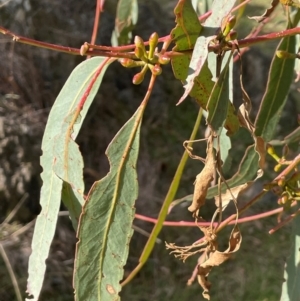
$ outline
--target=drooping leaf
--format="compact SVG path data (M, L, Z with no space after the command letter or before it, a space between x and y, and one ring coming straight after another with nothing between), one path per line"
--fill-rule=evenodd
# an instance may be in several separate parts
M138 195L138 187L136 169L136 164L139 148L140 125L145 105L141 105L132 117L117 134L110 144L106 152L110 163L110 170L106 177L94 183L83 208L82 214L80 220L78 235L79 240L77 244L76 252L74 281L75 287L75 300L96 300L100 301L119 300L120 282L123 276L123 266L125 265L128 254L129 243L132 235L132 223L134 216L134 203Z
M62 199L69 211L70 217L75 231L77 230L78 222L84 200L83 193L84 193L83 170L83 159L78 146L74 140L70 137L68 132L69 124L65 121L62 127L62 133L56 136L53 150L55 155L55 162L53 168L55 173L63 182Z
M40 203L42 208L41 212L37 218L32 243L32 253L29 259L27 292L31 295L33 295L33 299L27 300L38 300L42 285L46 268L45 261L48 256L50 246L54 235L58 213L61 201L63 182L53 171L53 166L57 156L54 152L55 138L61 133L62 125L66 116L75 108L78 102L85 91L92 77L99 65L103 62L104 58L98 57L85 61L75 68L58 96L50 112L43 138L42 145L43 154L41 157L41 165L43 169L41 176L43 181L43 185L41 190ZM81 113L81 120L73 126L73 134L74 140L78 133L88 109L97 91L102 79L102 74L94 85L83 109ZM79 166L77 172L82 176L82 171Z
M255 127L252 122L250 118L250 113L252 108L252 104L250 99L245 89L244 88L242 78L242 69L241 71L240 80L240 84L242 92L243 97L243 103L240 107L238 113L239 121L241 126L245 127L250 133L255 143L255 149L259 156L258 167L262 169L263 170L264 168L266 152L266 146L265 142L263 138L259 136L257 137L255 134Z
M288 258L285 266L284 277L284 281L282 285L282 290L281 297L280 301L295 301L299 300L300 292L300 285L299 287L300 279L300 214L293 218L291 236L292 241L291 250L290 256ZM299 209L299 204L296 208Z
M122 45L130 43L132 36L132 30L137 23L138 15L138 5L137 0L119 0L118 2L115 23L115 28L112 34L112 46Z
M221 26L222 21L229 13L234 5L236 1L234 0L226 0L224 1L214 1L211 9L212 13L207 19L204 23L205 28L202 32L202 35L198 37L194 49L188 70L188 75L184 86L185 90L184 94L179 100L178 104L182 102L190 93L194 85L195 78L199 75L203 66L206 61L209 52L208 50L208 46L211 41L216 38L217 31Z
M208 54L209 52L208 47L209 43L217 36L200 36L197 40L190 62L188 70L188 75L185 80L184 82L184 86L185 90L183 95L178 102L177 105L183 102L185 99L190 93L194 85L194 81L197 77L199 74L207 59Z
M266 142L270 141L275 133L283 108L286 102L288 93L294 76L294 67L295 61L291 59L279 58L275 54L272 61L269 73L269 76L266 91L263 97L255 123L255 135L263 138ZM278 47L277 50L281 50L293 53L295 50L295 36L288 36L283 38ZM300 14L298 12L294 19L293 24L297 24L299 20ZM288 27L289 29L292 25L289 21Z
M212 90L208 101L207 108L208 115L207 118L207 122L210 127L215 134L219 135L221 132L225 123L228 114L228 110L230 101L229 96L229 64L231 60L231 55L226 64L216 82Z
M190 92L190 96L194 98L205 111L207 103L214 85L214 81L212 81L212 75L207 65L206 61L202 69L200 75L195 79L193 88ZM174 74L176 78L182 81L186 78L188 72L190 56L186 55L184 56L180 56L172 58L172 66ZM230 134L234 133L238 130L239 126L239 122L237 117L235 113L235 109L232 103L229 103L226 120L224 127L227 129Z
M170 35L172 39L176 44L173 50L176 51L181 51L186 50L193 49L197 39L199 37L202 27L198 19L198 17L192 5L191 0L179 0L174 10L176 18L176 23L177 23L176 27L172 30Z

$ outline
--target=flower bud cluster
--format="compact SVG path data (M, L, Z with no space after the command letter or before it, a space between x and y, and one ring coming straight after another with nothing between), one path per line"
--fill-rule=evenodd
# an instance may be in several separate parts
M123 58L118 61L126 68L140 67L142 68L140 72L134 75L133 79L133 83L137 85L141 83L144 79L146 73L149 68L152 74L156 76L162 74L162 69L160 65L164 65L170 63L170 58L164 55L157 52L158 37L158 33L152 33L149 39L149 49L147 52L144 42L142 38L137 35L134 40L135 48L134 53L137 59L140 60L135 60L127 58Z

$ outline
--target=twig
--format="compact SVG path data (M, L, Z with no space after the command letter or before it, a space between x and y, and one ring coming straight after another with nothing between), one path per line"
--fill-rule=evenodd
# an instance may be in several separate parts
M96 42L97 34L99 25L100 17L100 12L102 11L103 7L103 5L102 0L96 0L97 4L96 5L96 9L94 22L93 31L91 39L91 44L95 44ZM87 59L91 57L89 56L91 55L87 56ZM92 48L91 50L93 50Z
M11 220L15 215L20 208L28 197L28 193L25 193L22 197L18 203L10 213L5 219L0 226L0 230L2 224L6 224L10 222Z
M300 209L297 210L297 211L290 215L269 231L269 234L273 234L274 233L285 225L298 215L300 214Z
M22 297L20 291L18 283L11 265L9 260L6 254L5 250L2 245L2 243L0 243L0 253L2 257L7 269L11 279L15 292L16 296L18 301L22 301Z

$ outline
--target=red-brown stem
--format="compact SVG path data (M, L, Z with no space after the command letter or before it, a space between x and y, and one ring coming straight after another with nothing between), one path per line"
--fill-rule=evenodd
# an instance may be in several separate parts
M52 50L71 54L75 55L79 55L79 49L75 48L67 47L49 43L43 42L28 38L20 36L19 36L8 30L0 26L0 33L11 36L13 40L14 41L33 46Z
M285 219L277 225L272 229L269 232L269 234L272 234L278 230L289 222L298 215L300 214L300 210L299 208L296 212L290 215Z
M232 215L225 220L217 227L216 231L217 233L227 226L229 222L234 221L234 224L236 219L236 218L243 213L249 208L263 196L266 192L267 191L262 191L257 195L250 201L237 211L239 212L237 213ZM280 209L282 210L282 208L277 208ZM254 217L253 221L255 219Z
M210 226L211 224L210 222L200 222L194 223L196 222L182 221L164 221L163 224L164 226L181 227L191 227L206 226ZM282 207L276 209L268 211L267 212L238 219L236 223L243 223L264 218L281 212L284 211ZM135 218L141 220L155 224L157 223L157 219L138 214L135 214ZM235 224L236 214L229 216L218 228L218 232L220 227L224 228L223 225L228 225ZM216 228L218 226L218 222L213 224ZM239 210L239 214L242 214L241 210L243 209ZM242 211L244 212L246 209ZM251 205L253 204L252 202Z
M297 155L287 167L276 177L274 181L276 182L277 181L281 179L281 178L286 176L296 168L296 166L300 164L300 154L298 155Z
M43 42L28 38L16 35L8 30L0 26L0 33L6 35L10 35L14 40L25 44L47 49L76 55L80 55L80 49L62 46L54 44ZM88 50L85 55L98 56L112 57L119 58L129 58L134 59L135 55L132 53L125 53L121 51L132 50L136 45L131 45L116 47L101 46L97 46L93 45L93 47L98 49ZM276 33L272 33L252 38L243 39L238 41L239 47L241 48L248 47L255 44L298 34L300 34L300 27L284 30ZM170 57L183 55L193 51L177 52L170 51L165 54ZM218 46L210 46L208 51L218 51ZM170 36L166 36L159 39L159 42L163 42L171 38ZM145 42L145 45L148 45L148 42ZM102 51L97 50L99 49L106 50ZM228 46L228 50L230 50L230 46Z
M33 46L45 49L47 49L74 55L80 55L80 49L53 44L39 41L25 37L19 36L8 30L0 26L0 33L11 36L13 40L14 41ZM126 53L107 51L100 51L96 50L90 51L90 50L86 52L86 55L101 56L107 57L122 58L129 58L133 59L137 57L132 53Z
M240 47L246 47L259 43L277 39L282 38L288 36L292 36L298 34L300 34L300 29L299 27L295 27L297 28L288 29L275 33L270 33L265 35L259 36L253 38L243 39L238 41Z
M97 0L95 16L93 30L91 40L91 44L95 44L96 42L97 35L99 26L100 17L100 13L103 9L103 5L102 0ZM90 55L86 57L89 58L90 58Z

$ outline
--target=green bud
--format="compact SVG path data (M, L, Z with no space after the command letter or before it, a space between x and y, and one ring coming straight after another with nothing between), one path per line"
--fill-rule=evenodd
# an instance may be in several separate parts
M233 28L235 26L236 22L236 17L233 15L227 17L222 25L222 33L225 38Z
M131 67L135 67L135 63L137 63L133 60L128 58L122 58L120 59L119 60L119 61L123 67L129 68Z
M136 48L140 48L143 53L144 56L146 56L146 51L143 39L141 37L137 36L136 35L134 39L134 43L136 47Z
M133 84L137 85L141 83L144 79L144 77L148 69L148 65L146 63L143 67L142 71L138 73L134 76L132 81L133 83Z
M155 32L152 34L151 35L149 39L149 50L148 57L150 60L153 59L153 54L154 56L155 49L158 43L158 38L159 38L157 33Z
M123 58L119 59L119 61L123 67L130 68L138 67L142 67L146 64L145 63L144 61L137 61L127 58Z
M144 75L146 75L142 72L135 74L132 81L133 83L133 84L137 85L141 84L144 79Z

